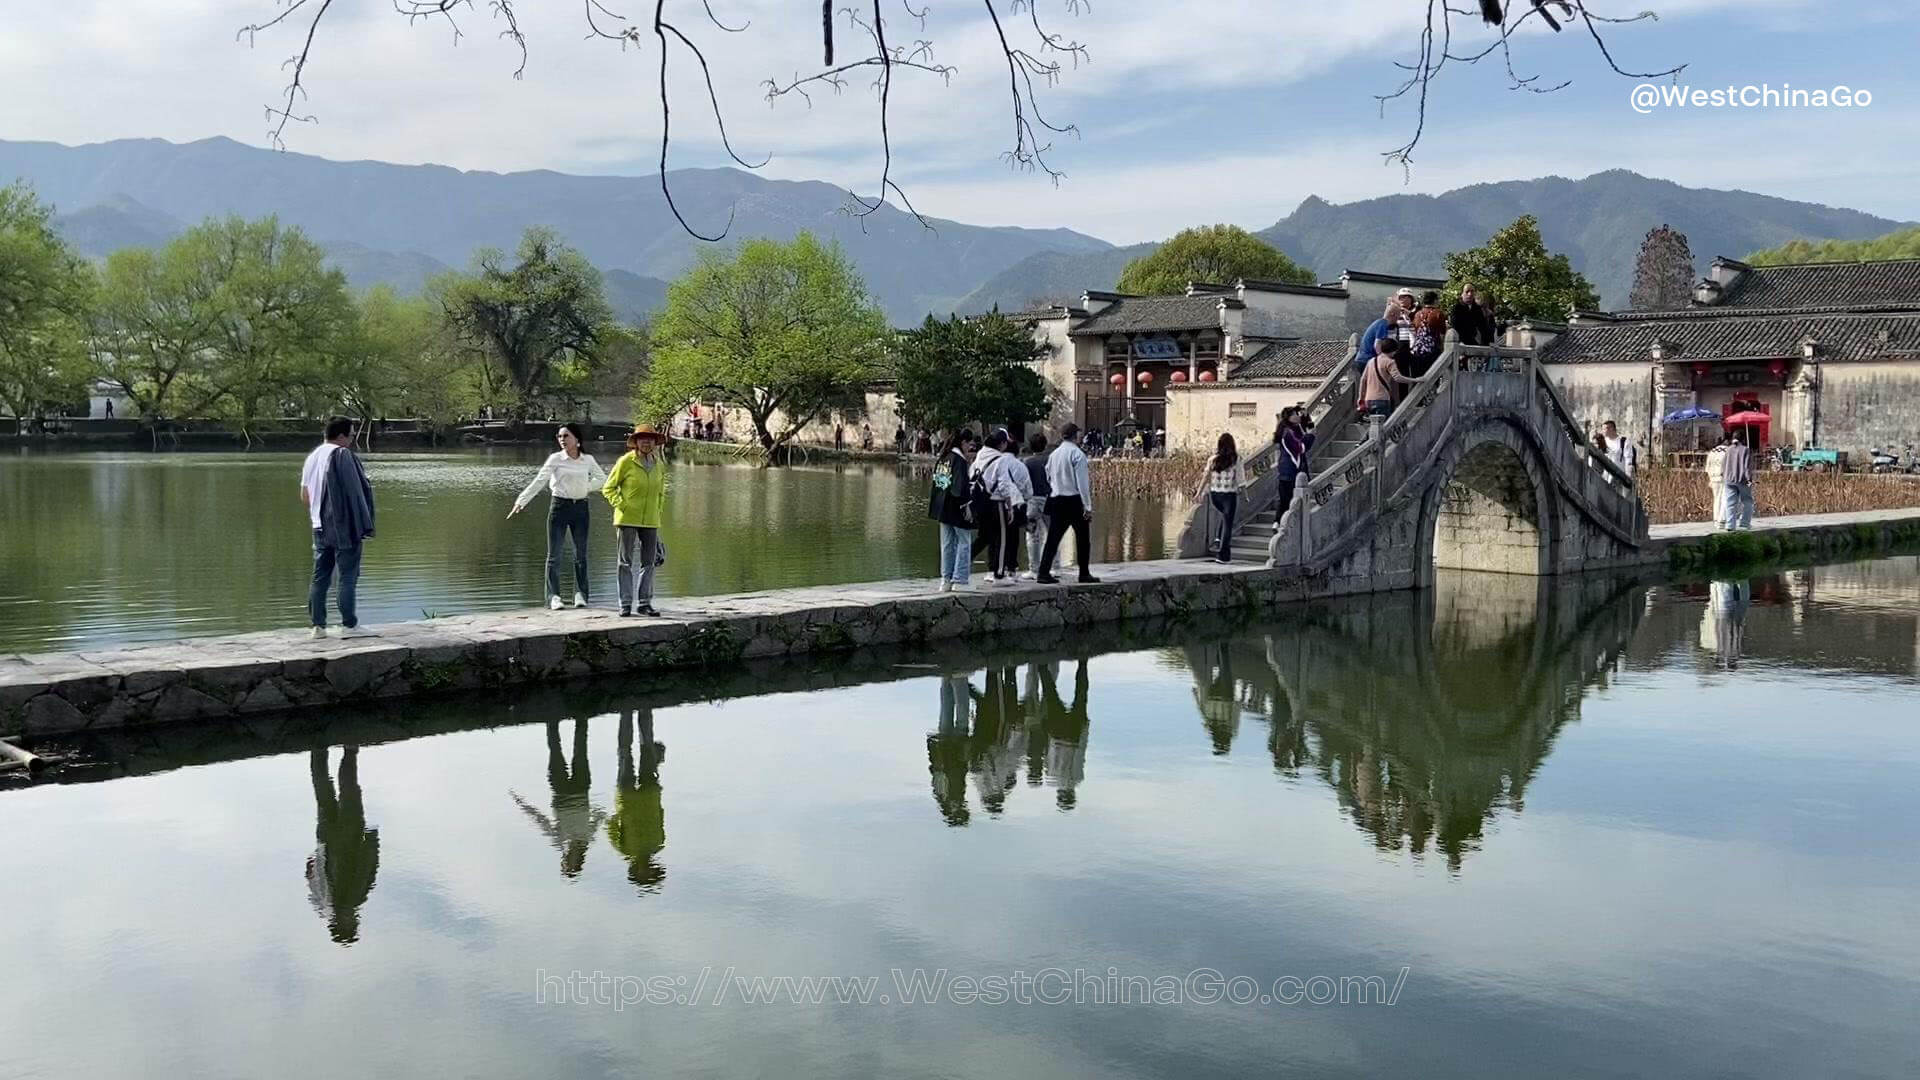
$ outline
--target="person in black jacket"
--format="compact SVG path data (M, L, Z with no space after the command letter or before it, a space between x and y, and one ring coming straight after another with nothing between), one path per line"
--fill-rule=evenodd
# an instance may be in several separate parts
M973 493L969 476L971 460L979 447L979 440L971 430L963 429L954 434L944 447L935 464L928 516L940 523L941 545L941 592L967 588L970 576L973 537L976 526L972 505Z
M1459 301L1452 307L1447 323L1457 334L1461 344L1482 346L1493 344L1494 329L1488 310L1479 303L1473 285L1465 285L1462 290Z

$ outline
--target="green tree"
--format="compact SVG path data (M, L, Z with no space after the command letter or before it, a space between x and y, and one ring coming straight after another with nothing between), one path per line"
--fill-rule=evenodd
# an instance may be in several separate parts
M1119 292L1142 295L1183 295L1190 281L1230 284L1242 278L1298 284L1313 284L1314 275L1267 242L1237 226L1224 224L1184 229L1158 249L1127 264L1116 286Z
M1778 247L1748 254L1743 261L1753 265L1776 265L1794 263L1829 261L1878 261L1920 258L1920 227L1909 227L1874 238L1854 241L1836 240L1817 241L1795 240Z
M52 210L21 182L0 189L0 407L18 418L38 414L46 403L70 401L82 396L89 372L85 317L95 287L91 267L71 251L50 225Z
M1493 293L1503 317L1565 321L1573 309L1592 310L1599 306L1598 294L1585 277L1572 268L1566 255L1546 252L1536 217L1526 214L1493 235L1485 246L1444 256L1447 279L1447 303L1456 300L1463 287L1471 284L1479 294Z
M281 226L274 216L250 222L236 216L191 228L168 246L179 246L204 282L212 285L213 364L210 379L219 390L216 413L231 421L249 442L260 421L277 417L317 398L339 397L329 378L339 353L352 346L356 315L341 271L326 267L324 252L298 228ZM317 411L331 411L324 402Z
M92 318L93 367L126 395L142 422L157 438L157 427L167 416L196 416L223 393L213 378L218 283L200 274L182 246L171 243L161 250L130 248L114 252L105 263L99 297Z
M444 275L431 286L454 333L487 356L505 373L514 398L509 407L515 420L524 419L542 400L557 369L575 373L595 367L613 320L600 272L578 251L564 244L550 228L527 228L510 266L498 249L486 248L476 253L473 273Z
M439 305L420 297L400 297L390 287L379 284L358 299L356 327L351 347L341 350L327 374L327 385L348 410L362 419L362 430L372 432L374 420L398 415L419 419L436 435L475 411L482 396L476 375L484 366L484 359L457 341L443 326Z
M1049 385L1031 365L1047 356L1047 346L1036 341L1028 329L997 312L974 318L951 316L945 321L928 316L921 326L899 335L894 344L895 370L902 417L911 425L933 431L951 431L973 422L1005 424L1016 431L1027 422L1044 418L1049 412Z
M638 396L636 418L662 424L690 401L706 398L741 408L749 414L767 463L777 460L786 444L810 422L856 403L878 372L889 331L884 317L844 253L803 231L787 244L768 239L747 240L731 255L710 252L670 287L665 309L652 325L652 370Z

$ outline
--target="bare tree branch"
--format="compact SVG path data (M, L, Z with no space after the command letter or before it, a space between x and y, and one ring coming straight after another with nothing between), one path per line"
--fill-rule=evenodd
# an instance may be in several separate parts
M1406 0L1425 7L1411 60L1394 63L1404 78L1386 93L1375 95L1383 118L1388 103L1408 98L1415 104L1410 138L1381 156L1410 174L1414 152L1424 135L1432 82L1451 62L1471 66L1498 52L1511 90L1548 94L1570 85L1570 78L1546 85L1540 73L1520 75L1513 56L1513 38L1533 19L1556 32L1565 20L1580 22L1611 72L1630 79L1675 77L1686 65L1650 72L1631 71L1618 61L1602 29L1658 18L1651 10L1619 18L1591 10L1592 0L1478 0L1478 8L1453 6L1446 0ZM853 0L839 12L871 45L866 54L849 58L835 36L835 0L821 0L822 65L815 72L760 82L769 104L794 95L812 105L812 90L826 88L839 94L853 71L872 68L881 164L877 187L871 197L848 192L848 213L863 220L893 201L930 228L895 178L893 94L896 75L906 72L935 76L949 86L957 69L934 58L934 42L925 35L930 6L914 9L914 0L899 0L904 14L918 24L919 37L908 43L892 42L884 12L886 0ZM1059 82L1068 63L1076 69L1091 57L1087 44L1044 26L1036 0L980 0L1004 62L1011 141L1001 156L1012 168L1044 174L1056 186L1066 175L1049 161L1056 136L1080 134L1076 124L1053 122L1040 108L1041 93ZM688 234L710 242L728 236L733 218L718 232L699 230L687 221L674 197L669 172L672 114L670 52L683 48L698 64L719 142L730 158L743 168L758 169L771 160L747 161L732 146L712 68L702 44L668 18L668 0L655 0L651 24L633 22L606 6L615 0L581 0L587 40L618 41L622 48L643 49L648 29L659 48L660 187L671 211ZM307 25L299 50L282 65L291 72L281 100L266 107L272 145L284 149L283 133L290 122L313 123L316 116L297 109L307 99L306 74L319 26L335 0L274 0L279 9L273 16L242 28L236 36L251 45L260 34L302 15ZM462 34L453 9L474 7L477 0L388 0L407 21L444 17L457 43ZM487 0L487 9L520 53L513 77L524 76L530 52L512 0ZM1492 40L1455 51L1454 15L1493 28ZM706 21L723 34L747 33L752 24L727 25L709 0L699 0ZM1090 0L1062 0L1069 16L1090 13ZM1014 27L1003 17L1003 13L1024 19Z

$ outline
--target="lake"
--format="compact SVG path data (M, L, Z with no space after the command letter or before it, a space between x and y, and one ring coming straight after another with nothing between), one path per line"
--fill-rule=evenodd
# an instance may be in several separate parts
M0 791L11 842L0 872L5 1077L255 1076L1330 1077L1910 1077L1920 1073L1920 564L1903 557L1733 581L1663 584L1442 574L1436 589L1304 607L1264 621L1142 623L672 675L96 738L62 783ZM511 464L428 458L419 492L467 491L459 514L415 516L412 537L446 536L444 567L415 570L475 603L529 599L538 540L499 526ZM807 541L862 569L837 534L890 537L867 564L876 575L922 558L912 512L848 499L838 524L775 530L778 541L689 544L723 588L796 558L779 545ZM288 471L237 464L217 495L169 485L163 463L119 507L108 464L81 467L61 486L121 522L287 503ZM845 475L822 473L810 497L753 496L755 473L691 467L679 506L819 523ZM99 558L146 573L244 574L242 551L154 553L138 536L77 538L74 573ZM298 578L298 528L276 558ZM218 544L209 522L180 535ZM228 580L208 603L245 593Z
M0 652L63 650L104 643L224 634L305 624L304 604L312 560L310 528L297 494L302 453L15 453L0 458ZM937 576L937 528L926 517L925 473L887 463L760 469L744 462L676 462L663 534L669 553L657 589L664 607L676 596L733 593L774 587ZM367 545L359 596L360 618L371 623L536 605L543 602L547 496L508 521L512 499L545 459L545 448L517 447L435 454L366 454L378 505L378 535ZM1142 499L1098 508L1094 540L1097 561L1162 557L1185 525L1185 508ZM594 600L615 603L615 544L610 512L596 496L589 547ZM607 446L598 455L608 468L618 456Z

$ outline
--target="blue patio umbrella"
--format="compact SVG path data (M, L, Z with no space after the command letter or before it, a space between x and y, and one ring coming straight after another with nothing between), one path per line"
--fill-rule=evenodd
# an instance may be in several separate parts
M1683 408L1667 414L1663 419L1663 423L1667 425L1676 425L1710 420L1718 422L1722 419L1721 414L1713 410L1696 405Z

